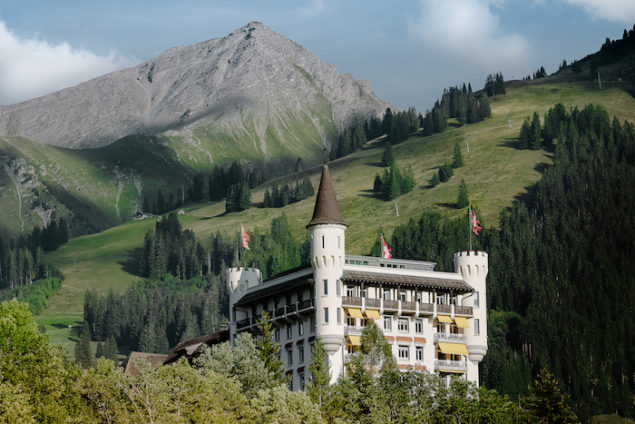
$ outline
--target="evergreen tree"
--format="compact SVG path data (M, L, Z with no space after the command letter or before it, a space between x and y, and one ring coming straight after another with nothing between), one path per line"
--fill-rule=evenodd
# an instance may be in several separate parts
M85 368L91 367L93 364L93 356L90 347L90 331L87 325L83 325L80 331L79 341L76 343L74 352L76 364L77 363Z
M386 141L385 144L385 148L382 157L382 166L389 167L387 166L392 166L394 162L394 155L392 149L392 147L390 141Z
M115 338L112 334L106 340L103 346L102 356L106 358L111 360L116 363L118 362L118 350Z
M530 387L531 395L522 399L523 406L527 411L529 419L531 423L561 423L563 424L579 422L576 416L571 410L568 404L568 396L560 391L559 385L556 379L546 368L542 368L537 377L532 387Z
M540 149L541 143L541 131L540 118L537 112L534 112L529 131L530 133L529 137L530 141L529 146L532 150L536 150Z
M432 187L436 187L440 182L439 178L439 174L438 173L434 173L430 181L430 184Z
M321 407L324 399L328 395L329 389L330 373L328 356L319 338L317 338L312 346L311 355L311 363L309 367L311 378L308 385L308 393L312 401Z
M454 147L452 164L452 168L458 168L462 166L463 166L463 160L461 151L458 140L457 140Z
M458 188L457 207L461 209L467 207L469 204L468 193L467 186L463 178L459 184Z
M263 311L260 318L257 323L257 327L259 335L256 340L256 347L260 358L264 363L266 368L273 376L276 381L283 382L284 378L282 374L283 366L283 361L277 358L281 347L273 340L273 327L269 315L266 311Z
M438 175L441 182L447 182L449 179L453 174L453 170L452 166L448 164L443 164L439 169Z

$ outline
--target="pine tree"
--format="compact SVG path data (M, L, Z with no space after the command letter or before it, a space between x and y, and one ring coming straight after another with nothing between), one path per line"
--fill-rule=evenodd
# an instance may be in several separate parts
M542 368L534 382L533 387L530 387L531 395L522 399L523 406L528 411L528 417L532 423L557 423L566 424L579 422L576 416L571 410L568 404L568 396L560 391L559 385L556 379L546 368Z
M256 345L260 359L264 362L266 367L271 373L274 379L281 382L285 380L282 374L283 366L283 361L277 358L281 347L273 340L273 327L269 315L266 311L263 311L260 318L257 323L257 327L259 334L256 340Z
M80 365L85 368L91 367L93 364L93 358L90 347L90 331L87 325L83 325L80 332L80 336L79 340L75 346L75 361Z
M430 184L432 187L436 187L440 182L439 178L439 174L438 173L434 173L430 181Z
M455 143L453 155L452 168L458 168L462 166L463 166L463 160L462 155L458 141L458 139Z
M330 374L328 356L319 338L317 338L313 345L311 353L311 364L308 366L311 373L311 379L308 385L308 392L309 396L314 403L321 407L323 402L329 391Z
M386 141L385 143L385 147L382 158L382 166L389 167L387 166L392 166L394 163L394 155L392 149L392 147L390 141Z
M459 184L458 188L457 207L461 209L467 207L469 204L468 193L467 186L463 178Z
M118 358L118 350L116 342L114 336L110 335L106 340L103 346L103 350L102 352L104 357L111 360L117 364Z
M541 143L541 129L540 118L537 112L534 112L532 120L530 127L530 142L529 146L532 150L536 150L540 149Z

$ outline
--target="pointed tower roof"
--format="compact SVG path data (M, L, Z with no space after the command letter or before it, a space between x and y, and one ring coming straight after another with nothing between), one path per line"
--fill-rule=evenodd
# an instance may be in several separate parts
M342 216L331 179L329 169L326 162L323 167L320 183L318 190L314 211L312 219L307 227L323 224L336 224L347 225Z

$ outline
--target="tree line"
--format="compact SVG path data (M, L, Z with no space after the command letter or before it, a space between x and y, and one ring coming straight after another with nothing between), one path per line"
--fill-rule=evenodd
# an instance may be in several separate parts
M635 330L630 309L635 299L635 291L628 265L635 260L635 246L633 240L635 192L629 188L635 186L635 131L630 123L610 120L604 108L593 106L569 110L557 105L546 115L563 113L559 135L553 139L555 150L553 165L546 168L543 177L520 199L501 215L498 229L489 228L473 239L475 248L489 252L488 299L488 323L489 351L482 364L482 380L487 386L516 398L526 395L532 377L544 366L548 367L571 395L574 409L581 419L588 420L591 415L616 411L623 416L632 416L633 381L622 377L635 373L633 362L626 359L635 354L631 341ZM466 218L453 221L443 220L439 214L426 212L418 219L396 228L390 242L394 257L435 261L441 270L453 270L452 254L467 247L469 226Z
M301 201L315 194L314 188L308 176L301 181L297 180L295 183L295 187L285 184L282 186L274 185L271 189L267 188L264 195L263 207L268 208L276 208L283 207L289 204Z
M43 261L44 252L55 250L60 246L68 241L69 237L68 227L63 217L59 219L51 221L48 226L42 229L36 226L27 236L21 236L16 240L11 239L7 246L0 236L0 290L7 288L12 290L25 285L29 285L37 280L54 276L60 276L59 272Z

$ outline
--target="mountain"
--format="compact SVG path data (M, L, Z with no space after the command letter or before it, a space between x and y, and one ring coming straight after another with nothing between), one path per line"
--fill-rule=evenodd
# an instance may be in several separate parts
M139 134L150 135L163 134L182 137L194 144L200 135L195 131L217 132L240 139L248 133L264 158L270 156L271 135L278 135L283 146L296 141L287 140L289 121L312 123L318 133L325 139L334 128L341 129L355 118L380 114L390 105L375 96L367 82L355 80L350 74L341 74L332 66L325 64L304 48L258 22L253 22L221 38L213 39L193 45L173 48L138 66L110 73L81 84L39 98L0 108L0 135L21 136L43 143L66 148L93 148L108 145L125 136Z
M368 83L340 73L299 45L258 22L253 22L225 36L189 46L175 47L138 66L114 72L45 96L0 108L0 231L14 235L38 225L43 226L56 217L67 216L75 234L97 231L127 220L139 210L144 198L155 199L160 188L166 196L177 196L177 188L190 185L194 174L234 160L270 162L301 159L306 163L318 162L324 142L331 144L343 129L360 119L379 116L391 105L376 97Z

